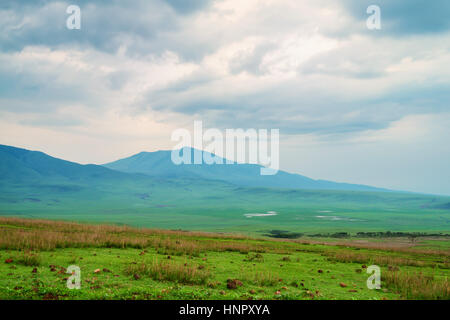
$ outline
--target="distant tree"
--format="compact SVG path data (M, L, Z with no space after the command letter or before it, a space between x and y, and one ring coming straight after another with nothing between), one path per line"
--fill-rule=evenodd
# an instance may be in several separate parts
M409 239L413 244L416 243L418 236L419 235L414 234L410 234L409 237Z

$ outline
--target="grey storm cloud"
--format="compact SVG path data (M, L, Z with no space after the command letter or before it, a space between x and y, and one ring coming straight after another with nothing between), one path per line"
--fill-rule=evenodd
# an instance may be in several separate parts
M52 1L48 0L36 1L12 1L4 0L0 5L0 26L2 30L0 37L0 50L5 51L19 51L29 45L42 45L54 48L62 47L91 48L111 53L116 52L123 44L128 47L127 53L131 56L144 56L150 54L158 54L168 50L174 51L188 59L198 59L200 55L200 50L204 50L208 45L204 43L195 43L195 38L188 38L180 33L182 27L183 15L192 14L207 7L212 1L200 0L188 1L166 0L141 0L121 1L117 0L101 1ZM81 7L82 24L80 30L67 30L66 25L67 16L66 9L71 3Z
M314 133L319 134L342 133L348 133L387 127L391 122L399 119L412 110L398 107L395 111L387 101L350 101L319 91L312 93L310 89L304 89L294 84L284 85L248 94L237 94L218 97L214 96L182 95L175 99L167 99L173 96L173 91L153 92L148 96L148 104L153 110L172 111L205 119L210 126L221 128L239 127L246 128L250 123L252 128L281 128L284 134ZM347 114L358 109L360 114L356 117L348 118ZM380 117L380 113L384 115Z
M308 80L293 80L250 92L245 93L226 91L219 95L209 93L208 83L218 80L211 77L191 76L184 78L160 90L149 91L141 105L155 110L175 112L208 120L211 126L222 128L237 127L247 128L249 123L256 128L282 128L283 133L292 134L313 133L317 134L350 133L387 128L392 122L397 121L410 114L420 114L445 112L449 110L450 93L448 81L444 83L430 79L427 84L407 81L393 84L380 95L365 94L352 96L352 93L343 95L337 90L329 90L344 78L366 81L387 77L384 69L392 63L398 63L402 55L395 57L386 56L381 62L366 56L366 60L353 57L357 66L355 73L339 68L339 60L325 59L319 55L316 60L329 62L329 69L325 68L326 81L322 85L308 86ZM313 61L307 61L300 78L311 76L310 72L318 74L318 70L307 70L308 66L314 65ZM345 55L331 51L330 56L339 59L345 59Z
M128 1L110 0L89 1L85 0L68 1L48 0L26 0L22 1L4 0L0 4L0 26L2 30L0 37L0 47L2 51L13 50L20 51L25 45L44 45L52 47L63 46L90 47L109 52L116 52L124 43L129 49L128 54L138 56L170 50L176 52L185 59L198 61L207 53L211 52L220 44L220 39L204 39L183 32L185 16L209 9L215 0L132 0ZM401 36L411 34L444 32L450 30L450 2L446 0L427 1L423 0L381 0L376 3L381 7L382 17L383 35ZM366 8L374 2L370 0L340 0L339 4L358 21L357 28L352 29L346 28L344 34L348 36L359 32L369 35L375 35L367 32L364 22L367 18ZM79 5L82 10L82 29L75 31L66 29L65 24L67 16L65 10L69 4ZM263 16L265 22L277 18L281 26L284 22L279 17ZM252 70L256 67L253 61L248 60L245 67ZM335 31L344 32L337 25ZM238 70L242 67L237 63L234 67ZM250 26L246 26L247 30L252 30Z
M47 74L32 74L28 72L17 72L11 69L7 69L0 65L0 97L3 99L14 100L29 99L30 103L21 104L9 107L12 112L21 112L36 111L41 113L53 110L60 105L56 102L73 101L81 101L88 102L93 96L86 96L86 88L81 88L66 86L57 83L56 79L52 79L52 76Z
M164 84L148 89L132 103L143 112L149 109L161 112L169 111L184 115L200 115L218 127L244 126L249 122L258 127L278 126L288 133L309 133L352 132L382 128L410 113L419 112L438 112L446 109L448 98L447 82L437 84L431 81L427 87L422 84L396 83L380 96L345 96L333 91L334 83L344 79L355 79L363 81L382 79L387 76L389 67L401 62L405 56L418 54L420 45L404 50L386 41L367 49L367 42L351 41L347 44L315 54L296 68L297 78L243 92L227 87L233 82L223 82L222 76L201 67L202 60L225 45L243 40L247 35L265 38L256 44L250 54L235 54L228 61L229 77L247 73L257 79L271 76L270 70L263 66L263 59L280 48L279 38L291 30L306 33L301 20L297 20L292 12L286 13L286 19L279 19L285 8L277 3L274 16L270 8L255 8L256 12L252 17L260 25L250 25L241 20L242 33L202 30L189 27L195 14L210 10L215 1L210 0L151 0L49 1L13 1L5 0L0 3L0 52L19 52L28 46L42 46L52 49L68 49L100 51L114 57L123 45L126 49L125 56L141 61L148 55L158 56L167 51L174 52L181 62L193 61L200 70ZM55 110L67 100L90 106L105 105L101 95L119 91L133 81L134 73L126 69L116 70L106 75L100 93L89 89L99 79L90 79L90 74L74 73L78 81L62 84L51 74L10 69L6 61L2 61L0 67L0 94L3 99L27 99L31 102L29 106L22 101L15 106L7 107L15 112L34 110L45 112ZM430 33L443 33L449 29L449 1L380 1L383 30L377 34L381 38ZM367 17L366 8L373 2L362 0L341 0L338 6L349 14L358 27L364 28ZM67 15L65 11L69 4L78 4L82 10L82 30L68 30L65 25ZM355 35L371 41L374 33L359 29L348 28L345 35L346 41ZM309 78L321 85L309 88ZM357 110L358 116L346 116ZM342 35L334 35L338 40L342 40ZM333 38L325 29L325 36ZM198 33L189 34L192 29ZM338 31L344 26L337 26ZM319 6L326 2L320 1Z
M261 63L265 55L276 49L277 47L276 43L269 41L269 42L256 46L251 55L244 57L240 57L238 56L230 62L230 71L236 74L241 72L246 71L250 73L258 75L263 74L268 70L261 69Z
M149 2L135 1L136 6L125 5L125 2L111 1L101 1L97 2L81 1L75 2L81 7L82 23L81 30L67 30L66 25L66 20L68 16L65 9L72 3L56 1L42 1L23 6L13 5L4 7L0 14L5 17L1 23L4 31L0 37L1 50L20 50L27 45L44 45L52 47L61 46L92 47L102 50L112 52L118 49L124 41L131 40L139 46L139 42L157 37L157 32L161 30L169 31L176 26L176 20L172 11L168 6L159 5L153 1Z
M212 0L164 0L168 3L178 12L180 13L187 14L192 13L199 10L204 9L214 1Z
M381 8L382 27L383 31L395 36L402 36L416 34L438 33L445 32L450 30L450 1L446 0L435 0L431 1L425 0L379 0L375 1L371 0L341 0L344 7L356 18L362 21L367 18L366 9L371 5L377 5Z
M28 145L34 148L60 150L62 144L67 146L67 156L74 155L89 163L97 152L98 164L107 162L103 154L107 149L112 160L116 152L139 152L143 149L166 148L170 145L170 131L174 128L191 125L194 120L203 120L204 127L235 128L280 129L282 152L289 154L294 172L304 172L305 158L314 170L304 173L321 179L327 166L342 175L322 177L329 179L348 179L369 184L391 181L387 186L407 190L413 181L416 190L450 193L448 157L448 143L450 116L450 0L283 0L271 1L201 0L0 0L0 136L5 144ZM370 30L366 27L367 7L375 4L381 7L381 30ZM81 30L66 29L67 7L73 4L81 7ZM369 172L366 182L359 180ZM372 167L362 164L373 161ZM421 183L420 177L431 181Z

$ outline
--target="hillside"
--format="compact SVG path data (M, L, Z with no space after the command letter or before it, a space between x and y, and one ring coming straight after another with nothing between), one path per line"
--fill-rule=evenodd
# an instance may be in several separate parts
M186 174L160 174L126 173L95 165L83 165L51 157L43 153L10 147L0 146L0 215L11 215L15 216L124 224L143 227L155 227L169 229L198 230L225 232L241 232L249 234L263 235L272 230L314 234L321 232L400 231L447 232L450 228L449 197L442 197L403 193L274 188L240 186L228 181L196 176L195 172ZM160 162L154 161L158 171L165 167L166 157L161 156ZM189 169L194 166L180 166L176 170ZM246 167L236 166L236 172ZM250 177L248 171L244 170L245 176Z
M76 163L55 158L48 155L42 152L23 149L2 145L0 145L0 173L3 183L5 180L13 182L27 182L45 180L62 180L75 182L80 181L108 179L119 179L127 177L123 174L106 168L101 166L93 165L81 165Z
M291 174L280 170L276 175L268 175L264 176L260 175L261 166L253 164L242 164L238 163L218 165L198 164L185 165L187 164L175 165L171 159L171 151L159 151L155 152L142 152L127 158L104 164L105 167L119 171L131 173L141 173L155 177L170 178L176 177L179 178L195 178L225 181L239 186L250 187L284 188L295 189L326 190L369 191L387 191L389 190L362 185L343 183L321 180L316 180L297 174ZM199 153L201 158L206 153L211 157L216 157L216 155L195 149L190 149L192 164L195 153ZM181 152L189 151L189 148L184 148Z

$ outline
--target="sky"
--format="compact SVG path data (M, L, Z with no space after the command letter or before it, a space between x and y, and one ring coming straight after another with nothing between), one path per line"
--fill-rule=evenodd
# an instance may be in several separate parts
M1 0L0 7L0 143L45 152L53 156L77 162L102 164L140 152L172 148L171 133L178 128L192 128L195 119L203 121L204 127L221 129L234 128L280 129L280 169L318 179L364 184L400 190L450 195L450 0L369 0L190 0L101 0L97 1ZM381 11L381 30L370 30L366 24L368 6L377 4ZM81 29L67 29L68 5L78 5L81 10Z

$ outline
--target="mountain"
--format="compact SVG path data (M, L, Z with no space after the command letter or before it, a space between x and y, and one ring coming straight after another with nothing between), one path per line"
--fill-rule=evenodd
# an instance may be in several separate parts
M285 188L294 189L369 191L387 191L369 186L342 183L320 180L314 180L304 176L280 171L274 176L260 176L261 165L245 164L209 165L205 164L199 165L175 165L171 160L171 151L142 152L133 156L100 166L96 165L81 165L76 163L55 158L38 151L32 151L8 146L0 145L0 174L3 180L22 181L39 181L43 179L49 181L62 179L68 182L75 182L110 179L134 179L129 174L141 174L160 179L195 179L221 181L238 186L247 187ZM199 153L203 156L203 151L192 149L191 156L193 161L194 154Z
M0 145L0 215L122 224L168 229L201 230L226 232L233 231L262 235L271 230L286 230L295 232L362 231L448 230L450 223L450 198L406 193L332 190L312 190L316 188L341 188L350 186L329 182L317 181L301 176L281 172L277 175L260 177L258 165L175 166L170 162L170 151L142 153L107 166L111 168L96 165L83 165L55 158L41 152ZM287 188L302 186L310 189ZM118 172L114 168L132 172ZM350 188L360 188L351 184Z
M97 165L82 165L52 157L42 152L23 149L2 145L0 145L0 175L3 181L10 180L15 182L24 181L38 181L44 179L49 180L54 180L61 179L74 182L95 179L118 179L127 176L122 173Z
M52 210L56 203L64 203L59 200L68 200L72 203L66 208L62 206L58 209L65 211L68 208L73 211L73 204L80 208L87 204L102 208L113 209L118 202L123 209L134 205L142 200L154 201L156 205L164 205L168 202L174 203L182 201L192 193L197 195L197 199L201 202L205 198L219 194L225 189L231 189L236 188L225 182L185 177L181 178L175 177L153 177L138 173L127 173L92 164L84 165L56 158L39 151L32 151L10 146L0 145L0 205L0 212L6 207L4 203L17 204L31 201L45 203L50 206L47 210Z
M283 188L296 189L323 190L373 191L382 191L386 192L390 190L363 185L344 183L340 183L323 180L316 180L297 174L280 171L275 175L260 175L260 170L263 166L252 164L240 164L236 163L228 164L193 164L194 154L197 153L201 158L205 154L211 157L216 157L215 155L207 152L190 148L184 148L178 152L191 152L191 164L185 164L175 165L171 159L171 151L142 152L127 158L121 159L110 163L104 164L105 167L122 172L133 173L140 173L155 177L168 178L193 178L224 181L238 186L251 187Z

